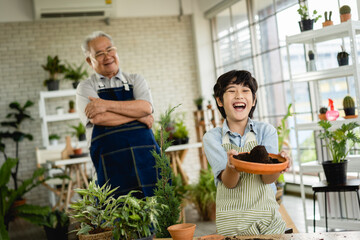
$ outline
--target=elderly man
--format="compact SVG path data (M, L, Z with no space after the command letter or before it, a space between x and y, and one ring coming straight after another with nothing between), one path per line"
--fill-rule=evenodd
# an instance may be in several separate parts
M151 128L153 122L152 111L152 98L147 84L143 78L136 74L125 74L119 67L119 58L111 37L104 32L98 31L89 35L84 41L82 48L87 62L96 72L85 81L81 82L77 88L76 101L81 121L86 127L86 131L91 157L97 173L98 184L102 185L108 181L112 187L119 187L115 194L116 196L126 194L132 190L141 190L142 194L137 197L152 196L158 174L155 166L155 160L152 154L152 150L159 152L159 148L155 141Z

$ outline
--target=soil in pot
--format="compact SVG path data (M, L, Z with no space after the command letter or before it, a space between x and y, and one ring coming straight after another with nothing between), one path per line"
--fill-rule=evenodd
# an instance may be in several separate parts
M242 153L235 156L233 157L237 159L250 162L262 163L269 164L279 163L281 162L277 159L269 157L269 155L265 147L261 145L257 145L259 146L255 146L250 152L251 153Z

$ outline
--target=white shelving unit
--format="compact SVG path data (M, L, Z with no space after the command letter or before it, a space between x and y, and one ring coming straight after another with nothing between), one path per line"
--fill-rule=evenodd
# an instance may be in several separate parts
M318 80L330 79L353 76L355 84L356 100L357 111L360 113L360 93L359 89L360 71L357 46L357 42L356 35L360 34L360 21L351 21L317 30L306 31L296 35L286 37L288 60L290 57L290 45L295 44L306 44L314 50L316 55L316 43L327 41L335 39L340 39L344 37L349 37L351 50L350 55L352 59L352 65L344 66L317 71L308 72L294 75L292 75L290 59L288 65L290 76L291 89L294 112L296 112L295 106L294 83L302 82L306 82L310 85L309 89L311 97L311 105L313 109L313 119L317 119L317 111L320 107L318 85ZM303 173L315 173L319 174L323 172L321 163L325 157L321 150L317 150L317 154L319 159L309 163L304 164L300 164L300 180L301 196L303 201L303 205L306 228L308 232L308 227L313 225L313 217L308 218L306 213L305 196L305 192L303 178ZM328 218L329 228L339 228L351 230L356 230L360 229L360 220ZM321 129L318 125L317 121L306 123L298 123L295 115L295 131L297 144L298 162L300 161L299 131L307 131L305 130L317 131ZM360 156L352 156L347 159L351 159L348 165L348 170L360 172ZM360 117L353 119L342 119L332 122L332 128L336 128L345 123L356 121L360 123ZM316 226L325 226L324 217L316 222Z
M79 119L79 117L77 113L69 113L49 115L46 112L46 100L54 98L73 97L73 100L76 94L76 90L74 89L68 89L70 90L48 91L44 91L40 92L39 107L39 111L42 122L42 131L43 147L47 148L48 149L58 148L62 148L66 145L62 145L56 146L54 147L49 145L49 140L48 138L49 134L48 127L48 123L53 122L59 122L59 124L61 124L60 122ZM80 146L85 146L85 143L81 143Z

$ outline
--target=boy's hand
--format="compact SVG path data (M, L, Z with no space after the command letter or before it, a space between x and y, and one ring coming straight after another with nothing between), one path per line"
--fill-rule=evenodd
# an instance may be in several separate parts
M231 169L235 170L235 166L231 164L230 158L232 157L230 156L237 155L238 153L237 151L232 149L233 150L231 150L227 152L228 160L227 166Z
M279 154L281 155L279 156L286 158L284 159L288 160L288 165L286 169L281 172L282 173L287 172L291 166L292 162L292 159L291 158L286 151L282 150Z

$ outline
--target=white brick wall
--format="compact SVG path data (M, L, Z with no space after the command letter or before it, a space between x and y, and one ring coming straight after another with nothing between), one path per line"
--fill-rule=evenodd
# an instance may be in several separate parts
M0 121L4 121L9 108L8 104L14 100L24 104L26 100L31 100L36 104L31 109L31 114L34 120L23 124L23 131L32 133L34 137L32 143L26 140L20 144L20 165L19 178L28 178L36 167L35 146L42 146L41 131L41 124L38 105L39 91L46 91L42 81L49 76L40 66L45 63L48 55L58 55L61 60L78 64L84 61L80 46L84 37L93 31L98 30L105 31L113 37L119 53L121 69L129 73L138 73L144 76L151 88L154 101L155 113L155 119L171 105L182 104L176 112L187 112L185 120L190 132L190 142L196 142L193 115L194 105L192 100L199 96L197 74L191 17L186 15L179 23L176 17L123 18L111 20L110 26L99 20L59 20L32 22L10 23L0 23L0 113ZM197 178L199 167L197 149L191 149L188 154L184 166L192 181ZM47 204L47 194L45 188L40 187L30 192L27 196L29 203ZM70 121L52 127L50 132L58 131L63 136L72 129L67 126L74 123ZM10 141L6 141L8 156L14 156L14 144ZM72 88L70 81L61 81L60 89L67 89ZM54 108L62 103L53 103ZM67 100L63 109L67 110ZM0 157L0 164L4 159Z

